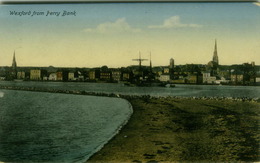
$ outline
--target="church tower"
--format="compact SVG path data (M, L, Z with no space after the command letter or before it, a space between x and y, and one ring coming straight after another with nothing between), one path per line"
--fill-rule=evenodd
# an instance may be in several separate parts
M17 65L15 57L15 50L13 56L12 68L15 69L17 68Z
M174 60L172 57L170 60L169 71L170 75L170 79L173 80L174 76Z
M217 51L217 42L215 39L215 47L213 55L213 62L217 63L218 66L219 64L219 63Z
M12 65L12 76L15 80L17 77L17 65L15 55L15 51L14 51Z

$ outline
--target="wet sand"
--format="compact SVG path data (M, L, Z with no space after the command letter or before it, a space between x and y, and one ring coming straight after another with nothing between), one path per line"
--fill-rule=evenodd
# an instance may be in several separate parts
M130 120L116 136L98 152L90 158L87 162L163 162L190 161L203 161L207 162L220 161L260 161L259 150L259 145L260 135L259 131L260 113L260 102L247 102L228 100L177 99L175 98L148 98L130 98L126 99L133 105L134 112Z

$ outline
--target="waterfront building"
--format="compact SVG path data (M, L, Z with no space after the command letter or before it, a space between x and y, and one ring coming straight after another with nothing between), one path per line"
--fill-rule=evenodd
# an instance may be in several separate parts
M61 71L57 71L59 72L56 72L57 77L57 81L62 81L63 79L63 73Z
M35 70L30 70L30 80L42 80L41 75L42 75L41 70L37 69L33 69Z
M89 79L91 80L95 80L95 71L90 71L89 74Z
M111 80L111 72L100 72L100 80L104 80L107 81Z
M203 75L193 74L189 74L186 79L187 79L187 83L194 84L201 84L203 79L202 76Z
M231 72L229 71L231 70L220 70L216 73L218 73L218 76L223 77L226 79L230 79Z
M159 80L159 81L164 82L169 82L170 80L170 74L168 73L164 73L160 75Z
M244 76L242 72L236 72L233 74L231 74L231 82L234 84L243 84Z
M119 71L112 71L112 80L115 81L120 81L121 79L121 72Z
M24 71L21 71L17 72L17 79L25 79L25 72Z
M210 72L203 72L202 75L203 79L203 83L208 84L212 84L216 83L216 78L217 80L216 76L211 76Z
M75 79L74 72L69 72L68 75L68 80L70 81L74 81Z
M52 81L56 81L57 79L57 74L55 73L50 73L49 78L48 79Z
M126 72L123 72L122 79L124 81L129 81L130 79L130 73Z
M100 77L100 70L92 70L90 71L89 72L89 79L92 80L98 80Z

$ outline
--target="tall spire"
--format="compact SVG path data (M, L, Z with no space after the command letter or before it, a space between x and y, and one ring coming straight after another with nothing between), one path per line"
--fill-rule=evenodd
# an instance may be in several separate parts
M15 50L13 56L12 68L15 69L17 68L17 65L15 57Z
M217 63L218 66L219 63L217 50L217 42L215 38L215 46L213 56L213 62Z
M12 79L16 79L17 77L17 65L15 57L15 51L14 51L12 64L11 77Z

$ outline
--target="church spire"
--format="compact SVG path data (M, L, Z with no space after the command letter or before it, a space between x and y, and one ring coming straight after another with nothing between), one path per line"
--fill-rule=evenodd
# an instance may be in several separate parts
M215 38L215 46L213 56L213 62L217 63L218 65L219 63L217 50L217 41Z
M13 56L12 68L15 69L16 69L17 65L15 57L15 50Z
M14 51L12 64L11 73L11 77L12 79L16 79L17 77L17 65L15 55L15 51Z

